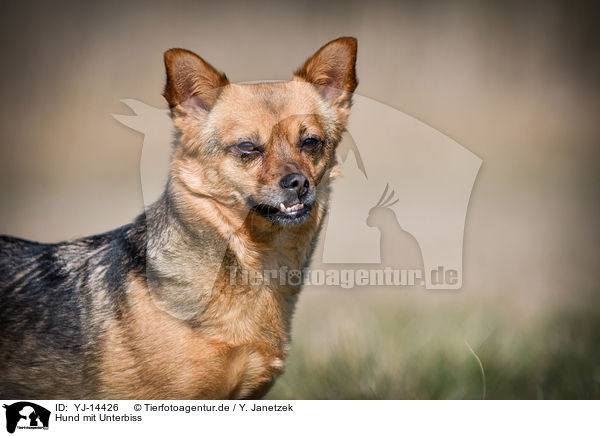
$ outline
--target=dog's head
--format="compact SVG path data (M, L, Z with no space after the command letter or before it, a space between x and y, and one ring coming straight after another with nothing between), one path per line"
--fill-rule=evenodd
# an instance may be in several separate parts
M296 71L292 81L240 85L230 83L225 75L190 51L174 48L165 53L167 80L164 95L169 104L178 135L177 147L174 154L172 171L175 178L188 192L214 201L229 208L260 216L278 225L296 225L302 223L309 217L321 190L328 181L330 172L336 163L335 150L347 121L353 92L358 84L355 73L356 43L355 38L341 38L324 45Z

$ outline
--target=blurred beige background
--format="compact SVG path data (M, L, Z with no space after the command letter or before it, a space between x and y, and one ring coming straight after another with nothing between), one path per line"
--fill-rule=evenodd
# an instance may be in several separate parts
M0 8L2 59L0 117L0 233L50 242L108 230L128 222L143 209L139 165L143 137L115 121L110 114L129 113L119 100L130 97L166 109L161 93L164 82L162 52L175 46L191 49L228 74L233 82L285 78L322 44L343 34L358 37L358 93L406 112L456 140L484 160L471 198L464 243L464 285L461 291L307 289L301 299L293 334L309 370L314 362L333 362L335 343L352 348L347 361L373 358L376 363L348 371L338 384L330 373L326 392L302 391L292 377L303 378L301 357L292 354L290 371L272 393L277 397L374 397L461 398L478 396L478 370L462 340L481 350L484 366L497 362L496 398L587 398L600 396L600 370L597 321L598 201L600 120L600 61L598 13L592 2L501 2L328 2L115 2L4 2ZM427 384L430 377L447 367L470 368L464 378L451 372L434 388ZM431 353L428 371L408 373L424 349ZM550 364L563 351L583 366L553 368ZM402 388L383 392L390 380L377 374L389 374ZM511 383L524 388L504 391L501 387ZM335 391L341 386L355 383L357 389ZM420 377L424 384L415 386L405 381ZM392 149L380 159L398 158ZM553 319L570 313L563 325ZM555 388L559 378L566 388ZM574 351L567 347L578 341Z

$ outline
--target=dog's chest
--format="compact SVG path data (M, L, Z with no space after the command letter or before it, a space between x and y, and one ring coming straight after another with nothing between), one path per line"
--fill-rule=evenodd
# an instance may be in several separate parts
M197 308L193 312L197 314L192 321L175 316L159 307L143 281L132 278L128 292L128 309L125 319L107 323L105 347L101 373L102 395L114 398L154 398L203 399L250 398L262 396L282 371L289 343L289 328L300 283L288 284L287 275L291 271L299 271L308 257L307 242L315 232L309 232L300 238L283 234L269 247L253 247L242 240L229 263L227 255L216 278L211 279L212 289L209 293L194 288L193 283L205 284L206 276L188 277L182 288L164 288L165 294L185 299L186 304L176 304L172 307ZM237 274L243 271L262 274L263 280L251 275ZM235 280L226 265L235 266ZM243 266L240 259L248 261Z
M288 341L286 321L289 317L284 306L266 290L251 295L223 293L215 297L201 327L195 327L159 309L142 285L134 282L129 293L129 310L125 322L114 321L107 323L100 378L101 382L100 395L114 398L177 398L181 399L206 398L218 399L259 397L282 370Z

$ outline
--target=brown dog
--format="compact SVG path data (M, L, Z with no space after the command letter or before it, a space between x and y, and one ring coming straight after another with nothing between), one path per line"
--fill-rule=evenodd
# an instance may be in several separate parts
M0 237L0 374L0 398L129 398L134 399L255 398L262 396L282 371L289 343L290 322L300 285L276 278L257 282L242 280L251 271L301 270L308 262L327 209L330 176L336 164L335 151L349 115L351 95L357 84L355 73L356 40L342 37L322 47L286 82L236 85L195 54L178 48L165 52L167 79L164 95L169 104L177 134L169 179L163 196L131 224L108 233L61 244L40 244L9 237Z

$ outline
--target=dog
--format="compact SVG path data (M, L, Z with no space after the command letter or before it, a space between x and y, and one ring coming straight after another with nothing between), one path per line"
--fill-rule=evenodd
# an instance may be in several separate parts
M189 50L172 49L165 52L166 82L164 93L176 131L168 180L163 195L131 223L106 233L57 244L43 244L7 236L0 236L0 398L70 399L254 399L263 397L283 370L290 343L290 325L301 284L274 280L257 283L240 280L250 271L300 270L307 266L326 215L331 181L337 172L336 149L346 125L357 80L355 71L357 43L353 37L343 37L325 44L295 72L291 81L243 84L232 84L223 73Z

